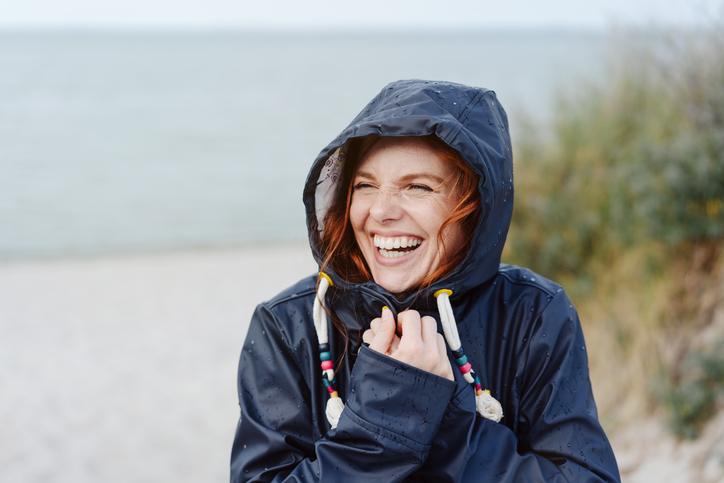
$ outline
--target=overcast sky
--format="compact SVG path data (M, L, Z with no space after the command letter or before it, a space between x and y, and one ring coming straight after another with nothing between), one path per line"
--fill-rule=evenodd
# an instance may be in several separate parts
M510 0L506 1L474 0L369 0L355 1L333 0L32 0L0 0L0 27L23 28L118 28L205 29L228 28L296 30L341 29L436 29L447 30L482 28L544 29L548 28L605 29L617 24L696 24L723 12L724 0Z

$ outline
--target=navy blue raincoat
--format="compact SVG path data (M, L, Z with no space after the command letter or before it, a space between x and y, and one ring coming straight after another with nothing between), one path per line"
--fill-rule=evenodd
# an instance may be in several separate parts
M331 429L324 412L329 395L323 383L312 312L317 276L306 278L255 309L240 359L238 385L241 414L232 451L231 481L355 482L360 481L504 482L620 481L612 449L598 421L588 373L586 348L577 313L561 287L526 269L499 263L513 208L513 164L506 114L492 91L450 83L415 81L400 81L387 86L316 159L306 183L304 197L313 252L318 262L324 258L318 247L317 216L322 224L328 198L321 192L332 155L350 139L367 136L414 136L435 135L458 151L479 175L482 212L468 258L450 275L434 283L430 290L401 301L374 282L351 284L328 272L334 283L326 297L331 312L347 327L349 343L330 325L330 344L337 371L335 386L346 405L336 428ZM504 417L498 424L476 414L474 391L451 361L456 381L449 381L387 357L362 345L361 335L386 304L395 314L409 308L439 319L432 294L442 288L454 291L450 298L464 351L483 384L502 405Z

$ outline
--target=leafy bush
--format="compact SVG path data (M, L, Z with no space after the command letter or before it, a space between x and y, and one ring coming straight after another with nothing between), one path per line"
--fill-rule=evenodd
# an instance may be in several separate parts
M641 398L637 412L649 411L651 402L665 410L674 432L679 436L694 437L719 404L724 383L724 358L711 354L699 357L691 342L695 333L711 323L712 315L703 300L713 294L721 300L716 281L724 272L724 55L724 18L699 31L629 33L613 49L608 74L594 83L582 83L579 91L560 93L555 120L549 132L530 126L516 137L516 201L505 261L529 267L563 284L578 306L588 334L597 338L590 351L592 377L604 387L601 413L604 420L621 421L622 403L616 394L625 393L627 402L660 372L655 391Z
M652 242L665 244L674 252L687 244L724 238L724 34L724 27L705 34L677 32L675 36L649 33L629 36L611 68L610 78L600 84L589 84L578 93L566 93L559 102L551 141L545 136L536 136L532 127L519 138L525 140L516 146L518 195L511 231L509 255L514 262L530 266L548 276L560 279L589 280L596 265L605 264L629 247Z
M715 413L720 402L724 400L724 343L719 343L717 349L703 353L691 353L684 364L681 381L676 382L671 380L671 375L661 372L658 377L659 389L654 390L657 395L664 403L670 428L676 436L693 439L697 437L706 421Z

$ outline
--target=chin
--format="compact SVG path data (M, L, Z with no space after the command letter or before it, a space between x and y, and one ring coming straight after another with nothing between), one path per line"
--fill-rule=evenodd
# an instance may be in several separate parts
M417 287L421 281L412 281L405 275L390 275L378 274L377 276L373 276L375 282L383 288L392 293L398 295L406 293Z

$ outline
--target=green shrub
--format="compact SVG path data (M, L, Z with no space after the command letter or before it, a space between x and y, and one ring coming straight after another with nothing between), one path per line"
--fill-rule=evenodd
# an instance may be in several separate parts
M666 410L669 426L676 436L692 439L697 437L704 425L716 411L718 407L724 400L724 343L720 343L716 350L703 353L693 353L689 355L683 365L681 374L678 381L672 380L671 374L661 372L657 378L659 386L654 391L663 404Z
M618 355L598 354L595 345L590 352L592 375L600 376L605 387L639 392L660 368L652 402L665 410L673 432L682 437L695 437L720 404L724 382L724 357L715 353L700 355L686 345L709 321L703 307L704 287L713 287L724 243L724 17L701 31L630 34L614 49L608 74L594 83L582 82L579 91L561 93L550 132L531 126L516 136L516 198L514 215L504 257L507 262L526 266L563 284L579 306L589 311L583 318L586 324L595 325L599 345ZM677 345L677 357L669 357L659 348ZM611 411L617 411L621 404L604 399Z
M615 55L609 78L596 84L588 84L579 92L566 94L559 101L552 136L536 136L532 127L523 133L516 148L516 180L518 191L508 254L512 262L530 266L550 277L577 282L590 280L596 267L607 264L624 250L649 243L663 243L674 252L689 243L724 239L724 47L724 26L707 33L650 34L627 37L626 47Z

